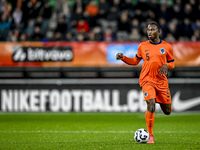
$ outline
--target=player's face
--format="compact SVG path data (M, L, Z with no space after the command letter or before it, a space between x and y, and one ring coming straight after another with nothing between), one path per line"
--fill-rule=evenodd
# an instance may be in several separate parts
M147 33L148 37L151 41L154 41L154 39L158 38L159 34L159 32L157 26L153 24L149 24L151 25L148 25L147 29Z

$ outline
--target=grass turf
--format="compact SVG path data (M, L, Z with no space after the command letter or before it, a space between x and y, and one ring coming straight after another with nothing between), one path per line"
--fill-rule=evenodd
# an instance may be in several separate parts
M146 128L144 113L0 113L0 149L6 150L27 149L53 149L77 150L84 149L92 150L96 149L114 150L118 150L122 149L127 150L131 149L132 150L158 150L156 149L165 150L183 150L200 149L200 113L172 113L169 117L161 113L156 113L155 117L156 117L154 125L154 138L155 144L139 144L134 141L134 132L140 128Z

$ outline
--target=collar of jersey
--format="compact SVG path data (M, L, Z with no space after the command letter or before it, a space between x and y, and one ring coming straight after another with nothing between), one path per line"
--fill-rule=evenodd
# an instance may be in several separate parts
M163 42L162 41L161 38L159 43L153 43L149 40L150 43L154 45L157 45Z

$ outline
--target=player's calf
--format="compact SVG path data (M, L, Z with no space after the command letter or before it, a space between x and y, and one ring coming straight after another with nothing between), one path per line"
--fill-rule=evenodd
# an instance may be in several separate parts
M167 109L163 110L163 113L166 115L170 115L172 111L172 108L165 108Z

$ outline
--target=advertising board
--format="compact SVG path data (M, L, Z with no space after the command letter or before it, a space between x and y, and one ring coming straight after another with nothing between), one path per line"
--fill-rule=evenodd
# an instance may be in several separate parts
M137 79L75 79L66 80L68 79L58 80L40 80L29 79L25 80L0 80L0 112L48 112L46 111L54 112L146 112L146 104L143 97L142 89L139 87ZM200 92L199 94L200 79L192 79L188 80L184 79L169 79L172 98L173 111L177 112L190 111L200 111ZM155 110L160 111L159 105L157 105Z
M118 67L124 65L122 66L127 66L122 62L115 59L117 53L123 52L126 56L130 57L134 57L137 51L140 42L17 42L13 43L9 42L0 42L0 67L53 67L105 67L114 66ZM169 44L172 44L175 61L175 66L200 66L200 42L175 42Z

